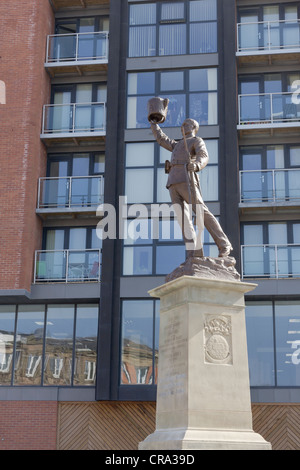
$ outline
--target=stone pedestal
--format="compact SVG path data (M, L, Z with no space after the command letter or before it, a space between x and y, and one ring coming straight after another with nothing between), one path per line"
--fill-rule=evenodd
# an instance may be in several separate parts
M160 299L160 330L156 422L156 431L139 444L139 450L271 450L271 445L253 431L248 366L244 304L244 294L252 290L256 285L235 281L229 281L186 276L182 276L151 291L150 295Z

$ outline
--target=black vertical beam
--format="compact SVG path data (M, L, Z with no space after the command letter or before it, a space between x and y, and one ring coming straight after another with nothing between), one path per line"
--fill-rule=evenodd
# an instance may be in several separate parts
M219 38L220 78L219 86L220 106L220 155L219 164L220 186L221 225L229 238L234 248L232 255L237 259L237 269L240 270L240 248L239 225L239 213L238 209L239 199L239 173L238 150L237 117L238 113L237 108L237 74L236 51L236 30L237 26L236 13L236 0L218 0L219 16L219 28L218 32Z
M116 210L118 221L118 208L119 194L123 194L123 171L124 165L123 160L125 105L126 54L127 34L127 1L121 0L110 0L109 64L108 66L107 99L106 149L105 154L105 185L104 198L105 204L111 204ZM96 400L117 399L117 386L116 381L119 357L119 349L118 344L120 317L120 294L121 245L119 240L105 239L103 243L99 325L98 332L98 346L96 396Z

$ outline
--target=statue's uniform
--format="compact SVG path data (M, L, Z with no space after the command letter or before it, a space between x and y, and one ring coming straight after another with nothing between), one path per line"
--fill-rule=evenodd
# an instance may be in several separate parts
M167 183L172 203L176 212L177 218L182 230L184 240L186 244L187 251L193 251L195 255L203 256L202 248L201 235L204 225L212 237L218 248L221 255L224 251L232 249L230 242L221 227L217 220L204 203L201 192L197 173L191 172L187 173L186 167L189 162L195 163L197 167L196 171L200 171L207 165L209 158L205 143L200 137L195 136L187 137L186 142L189 152L189 156L187 153L184 140L176 141L165 135L157 124L151 124L152 131L159 145L168 150L172 153ZM196 220L198 227L198 239L191 220L189 208L187 204L192 204L193 211L196 216ZM191 185L187 184L189 176L191 179Z

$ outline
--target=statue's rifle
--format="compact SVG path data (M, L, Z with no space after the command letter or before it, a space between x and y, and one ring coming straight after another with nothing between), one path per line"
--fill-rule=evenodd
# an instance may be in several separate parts
M183 126L182 128L182 132L184 143L188 158L188 162L185 166L185 172L187 181L189 197L189 206L190 218L193 224L193 213L192 206L193 202L196 203L196 195L193 171L188 171L188 165L191 161L191 156L187 144L185 132Z

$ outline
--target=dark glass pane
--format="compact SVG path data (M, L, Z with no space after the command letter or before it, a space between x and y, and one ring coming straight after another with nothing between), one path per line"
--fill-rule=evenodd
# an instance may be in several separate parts
M71 385L73 342L74 309L74 305L49 305L47 313L47 321L45 355L44 378L44 385Z
M88 305L78 305L77 308L76 329L75 338L75 367L73 384L78 385L91 386L95 385L96 377L96 365L97 337L98 317L99 305Z
M13 352L14 340L15 318L15 306L0 306L0 385L10 385L12 376Z
M14 370L14 385L41 385L42 360L43 348L44 324L45 310L44 306L19 306L18 313L16 339L16 346Z
M122 346L121 369L121 384L153 384L153 301L143 300L138 301L123 301L122 329Z

